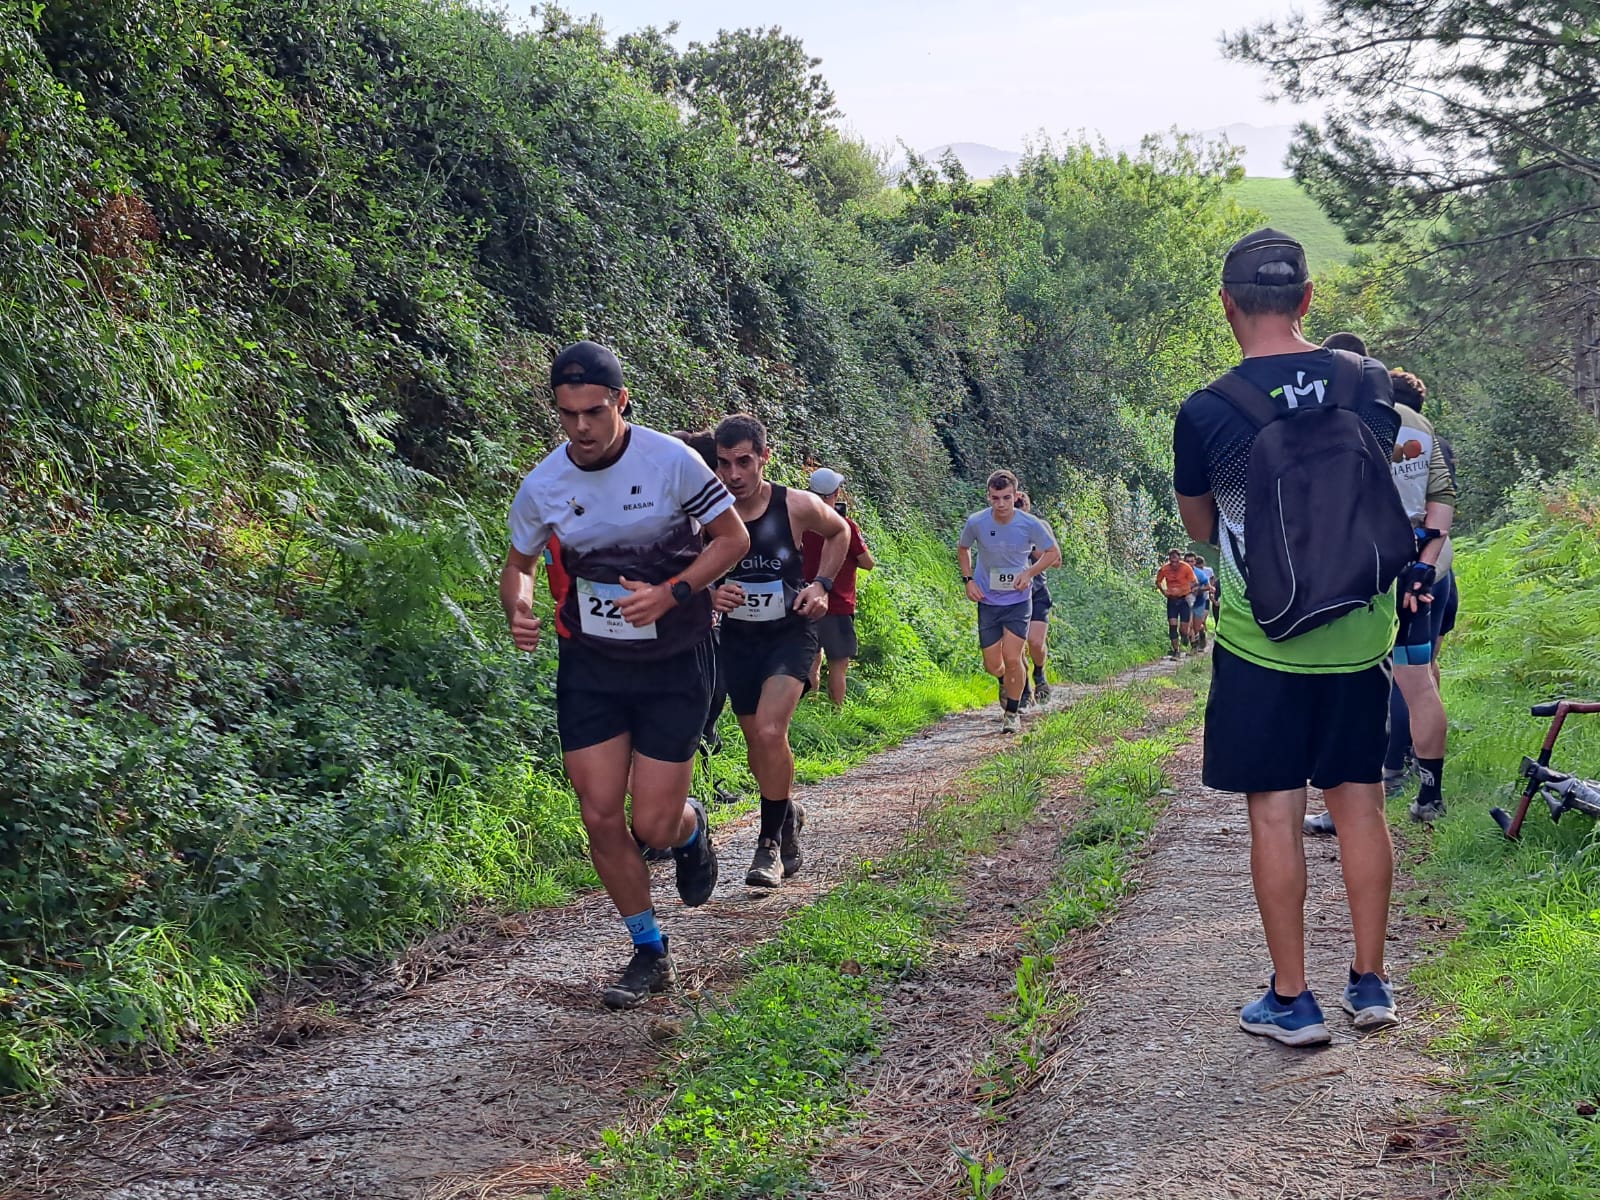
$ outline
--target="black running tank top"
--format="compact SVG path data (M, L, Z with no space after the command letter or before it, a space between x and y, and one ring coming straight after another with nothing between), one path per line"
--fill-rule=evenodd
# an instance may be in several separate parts
M728 580L740 584L746 592L746 604L726 615L724 629L737 634L776 634L804 624L806 619L793 612L794 599L804 584L801 551L795 544L787 504L787 488L773 483L768 506L761 516L746 524L750 537L750 547L743 559L727 576Z

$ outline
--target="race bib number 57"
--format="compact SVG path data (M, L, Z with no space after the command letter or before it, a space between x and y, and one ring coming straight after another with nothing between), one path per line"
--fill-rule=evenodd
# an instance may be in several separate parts
M783 581L768 582L740 582L745 595L744 603L727 613L727 619L749 622L765 622L781 620L788 615Z
M579 611L581 631L588 636L610 640L653 640L657 638L656 623L640 626L630 625L621 614L618 604L629 593L619 584L606 584L580 578L575 581Z

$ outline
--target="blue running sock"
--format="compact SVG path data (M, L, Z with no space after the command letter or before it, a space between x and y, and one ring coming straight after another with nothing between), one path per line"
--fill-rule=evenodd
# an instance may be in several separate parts
M686 851L695 845L700 833L699 824L697 819L694 830L689 839L680 845L674 848L679 853Z
M639 914L623 917L623 921L629 932L633 943L637 947L647 948L659 953L664 953L662 934L653 907Z

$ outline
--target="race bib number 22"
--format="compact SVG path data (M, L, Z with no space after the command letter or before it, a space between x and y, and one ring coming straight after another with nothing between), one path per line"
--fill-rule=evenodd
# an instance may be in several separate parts
M628 595L627 590L619 584L606 584L579 578L575 581L580 619L580 628L585 635L608 640L654 640L657 636L655 623L634 627L624 619L617 604Z

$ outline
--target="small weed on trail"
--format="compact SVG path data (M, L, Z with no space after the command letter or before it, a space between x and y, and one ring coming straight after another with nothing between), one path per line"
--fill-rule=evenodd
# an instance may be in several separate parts
M678 1044L680 1056L668 1074L666 1103L653 1123L639 1131L608 1131L593 1174L581 1188L552 1190L550 1200L650 1200L654 1198L779 1196L804 1190L809 1160L833 1130L851 1118L860 1089L850 1078L851 1068L878 1050L883 1032L877 1013L892 985L926 964L934 939L956 909L955 880L965 858L1022 829L1036 812L1047 780L1077 767L1098 742L1141 721L1161 685L1146 683L1096 694L1068 711L1049 717L1016 748L972 772L970 795L950 798L931 808L909 833L902 849L882 860L863 863L852 878L786 922L778 936L749 956L750 975L725 1001L708 1004ZM1094 773L1109 804L1134 793L1159 762L1152 739L1118 747ZM1021 1032L1059 1020L1068 1011L1050 990L1048 954L1040 952L1018 978L1026 992L1008 1020ZM1005 1176L1004 1168L969 1154L964 1159L973 1197L992 1196Z

